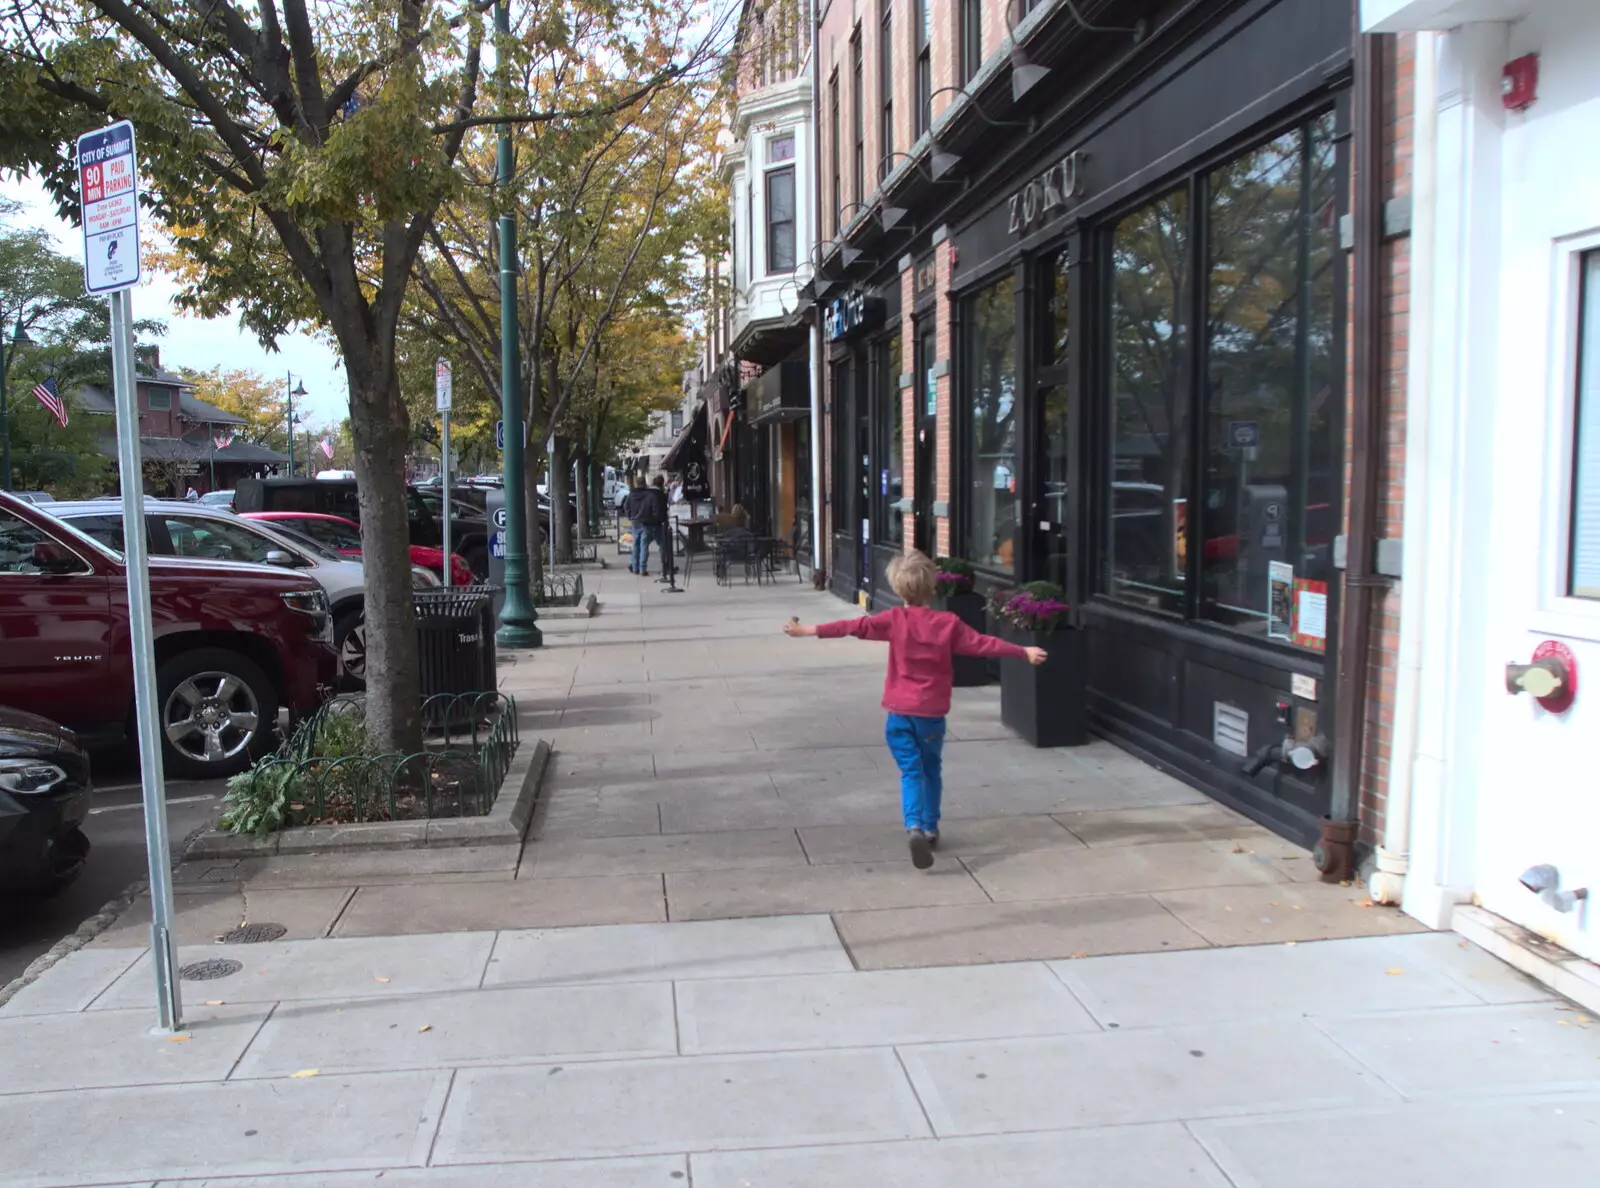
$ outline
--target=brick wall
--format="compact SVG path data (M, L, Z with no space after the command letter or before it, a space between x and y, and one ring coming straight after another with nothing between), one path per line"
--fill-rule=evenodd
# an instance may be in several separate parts
M1384 446L1379 462L1378 535L1394 539L1402 539L1406 442L1406 408L1409 335L1411 240L1402 236L1385 242L1381 263L1384 273L1381 343ZM1373 593L1372 633L1368 657L1368 696L1361 792L1362 840L1375 844L1383 835L1390 775L1400 622L1400 585ZM1395 38L1385 71L1392 83L1383 114L1384 131L1385 200L1410 195L1412 172L1415 37L1406 33Z

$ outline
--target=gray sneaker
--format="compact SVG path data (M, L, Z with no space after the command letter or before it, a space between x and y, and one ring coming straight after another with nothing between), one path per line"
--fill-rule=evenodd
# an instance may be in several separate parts
M933 865L934 859L928 835L919 829L908 830L908 843L913 863L917 869L925 870Z
M940 836L938 830L937 829L930 831L924 831L928 841L929 849L937 851L939 846Z

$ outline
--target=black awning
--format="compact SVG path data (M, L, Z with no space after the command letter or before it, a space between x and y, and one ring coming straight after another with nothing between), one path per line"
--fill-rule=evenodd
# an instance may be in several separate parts
M691 494L689 488L698 484L690 480L695 477L709 489L709 471L707 465L708 427L707 406L703 401L698 403L688 422L662 460L659 469L683 475L686 498L702 498L706 496Z
M810 414L810 373L808 360L802 352L800 357L787 359L769 368L746 385L751 424L756 425L804 418Z

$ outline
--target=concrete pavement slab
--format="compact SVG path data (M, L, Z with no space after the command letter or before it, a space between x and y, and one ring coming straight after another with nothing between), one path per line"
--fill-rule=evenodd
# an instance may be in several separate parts
M569 839L545 842L531 848L533 878L591 877L642 873L737 869L758 869L806 865L806 855L792 829L605 839Z
M731 1053L905 1044L1096 1031L1096 1022L1043 965L1020 964L686 982L676 991L684 1053Z
M543 985L844 972L853 968L827 916L793 916L781 918L615 926L596 928L507 932L500 936L485 977L484 985Z
M1410 1105L1376 1111L1344 1111L1300 1117L1257 1118L1195 1123L1191 1128L1238 1188L1335 1188L1383 1182L1402 1168L1406 1188L1504 1188L1508 1185L1539 1185L1545 1188L1585 1188L1595 1182L1595 1151L1600 1148L1600 1099L1565 1096L1553 1101Z
M672 1188L687 1182L687 1160L680 1156L657 1157L453 1167L402 1168L261 1178L168 1182L156 1188Z
M122 1181L171 1179L415 1165L425 1162L450 1082L447 1073L390 1073L359 1077L162 1086L0 1097L0 1166L6 1169L7 1188L55 1188ZM50 1172L22 1170L39 1166L42 1152L51 1160ZM194 1135L196 1119L204 1119L202 1143Z
M654 802L619 802L601 797L598 793L581 798L569 793L550 803L547 810L536 816L530 831L530 838L536 842L546 839L580 837L632 837L660 834L660 807Z
M1151 892L1202 887L1274 884L1288 881L1270 864L1252 861L1248 855L1236 854L1202 841L1106 849L1054 850L975 856L962 860L987 893L997 901L1052 899Z
M1546 1001L1559 997L1544 985L1454 932L1424 932L1407 935L1398 941L1406 958L1402 964L1408 968L1424 965L1454 979L1480 1000L1493 1004Z
M1305 1021L1250 1024L908 1047L899 1050L937 1134L944 1136L1077 1128L1396 1103L1399 1097Z
M1082 849L1082 843L1049 815L971 819L946 819L941 826L940 853L949 856L1008 853L1051 848ZM800 829L800 838L812 865L824 865L903 860L906 849L905 837L892 830L851 825L820 825Z
M203 998L236 1003L339 998L377 997L475 988L479 983L494 940L493 932L463 933L422 937L335 938L241 946L199 946L179 948L178 965L221 957L242 961L243 969L225 978L198 983L185 983L185 993L194 998L196 987L203 987ZM93 1006L93 1010L142 1006L152 994L147 954Z
M1189 841L1230 839L1235 837L1267 835L1267 830L1219 804L1209 802L1201 804L1183 804L1063 814L1056 819L1091 847L1099 847Z
M928 1135L923 1113L892 1050L877 1050L773 1055L679 1058L655 1061L469 1070L459 1073L434 1153L434 1163L496 1162L519 1158L549 1159L889 1140Z
M1392 1015L1320 1019L1316 1024L1342 1047L1408 1097L1483 1096L1561 1092L1600 1093L1600 1025L1578 1008L1554 1002L1483 1007L1447 1012L1413 1012Z
M634 983L579 987L490 989L383 1000L309 1002L279 1006L239 1066L234 1078L286 1076L311 1066L326 1074L511 1064L539 1060L592 1060L677 1055L677 1036L671 985Z
M1378 937L1302 944L1144 954L1052 963L1052 968L1103 1024L1116 1023L1123 1029L1216 1023L1266 1018L1337 1015L1483 1005L1481 1000L1453 978L1414 958L1403 938Z
M430 885L425 883L387 888L362 888L333 931L336 937L376 937L439 933L658 921L666 918L660 875L629 875L612 878L521 880L511 883Z
M691 1155L695 1188L837 1188L976 1188L983 1185L1029 1188L1231 1188L1201 1146L1179 1125L1153 1125L1052 1133L767 1151Z
M298 854L240 861L234 881L248 883L252 889L274 887L346 887L368 882L373 878L427 880L446 873L509 873L517 866L517 846L452 847L448 846L408 850Z
M838 913L836 919L840 934L860 969L873 969L1015 961L1205 947L1207 942L1146 895Z
M354 886L328 888L241 890L186 890L174 895L174 931L176 944L204 944L245 923L277 923L287 929L284 939L307 939L325 936L356 890ZM91 943L96 946L143 947L150 943L151 902L147 894L141 895L115 923Z
M265 1008L193 1005L185 1010L182 1037L155 1035L154 991L152 986L149 1005L137 1010L84 1012L79 1014L0 1018L0 1095L201 1081L224 1080L268 1015Z
M776 869L761 871L722 871L666 875L669 916L674 920L729 918L987 902L983 891L957 862L943 862L924 872L914 869L908 858L897 864L885 863Z
M1215 945L1246 945L1425 932L1424 925L1396 909L1373 905L1362 888L1312 883L1295 883L1278 886L1233 886L1157 892L1154 898L1187 925Z
M0 1010L0 1018L82 1011L86 1009L133 966L140 961L143 951L132 949L86 947L69 954L16 994ZM145 985L154 1003L154 981L145 981Z

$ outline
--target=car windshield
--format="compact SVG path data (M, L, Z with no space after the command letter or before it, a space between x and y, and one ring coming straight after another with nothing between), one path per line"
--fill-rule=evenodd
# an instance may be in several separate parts
M266 521L279 531L291 530L301 535L315 539L325 546L337 550L350 549L360 551L361 545L359 530L353 526L335 519L305 518Z
M57 513L43 512L51 519L52 528L60 530L61 534L69 537L77 543L83 544L99 554L118 563L122 562L120 527L115 545L84 530L78 525L68 521Z
M262 563L266 563L271 552L287 552L293 545L239 522L175 513L157 513L165 524L176 556Z
M301 529L300 525L293 521L287 522L271 522L272 532L289 540L297 547L325 562L347 562L351 559L326 546Z

